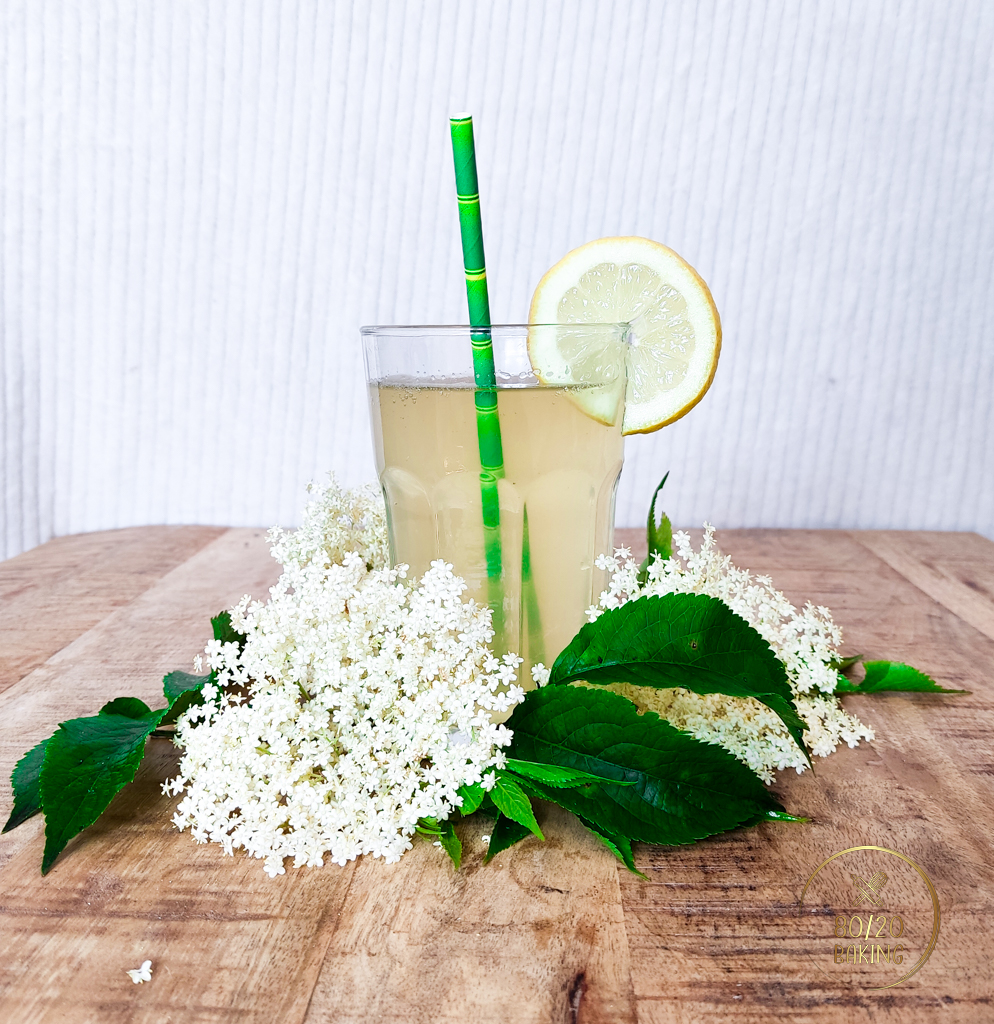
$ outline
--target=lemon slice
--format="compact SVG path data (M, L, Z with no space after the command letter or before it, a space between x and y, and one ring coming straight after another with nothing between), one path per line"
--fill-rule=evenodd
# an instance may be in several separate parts
M713 380L720 350L721 330L717 310L707 285L687 262L666 246L642 237L612 237L595 240L571 251L542 277L531 300L530 324L630 323L631 331L627 356L627 384L623 434L649 433L682 417L703 397ZM529 354L536 373L543 380L543 368L566 366L587 377L594 367L585 368L583 363L602 360L604 354L571 347L569 332L532 331L529 335ZM594 390L588 397L580 390L573 398L590 416L607 421Z

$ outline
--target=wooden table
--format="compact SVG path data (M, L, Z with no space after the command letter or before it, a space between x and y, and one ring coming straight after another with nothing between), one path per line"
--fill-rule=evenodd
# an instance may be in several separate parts
M169 740L154 740L138 777L97 824L73 841L47 877L39 875L43 823L40 816L0 840L0 1020L7 1023L332 1022L498 1022L869 1021L994 1021L991 954L994 949L994 544L974 534L754 530L720 532L720 544L739 564L772 576L794 601L828 605L846 631L846 649L910 662L971 696L901 695L847 698L848 706L876 729L876 741L817 762L816 775L783 772L774 787L789 809L813 817L810 825L766 824L682 848L635 847L644 880L626 872L572 820L546 807L546 844L530 839L483 867L480 835L465 834L465 867L457 876L434 847L421 842L395 866L366 859L343 868L301 869L269 881L258 862L195 843L170 825L173 804L159 789L177 761ZM278 574L261 530L155 526L58 539L0 565L0 772L5 780L18 756L67 718L93 713L109 697L135 694L155 706L164 672L189 665L207 637L209 616L247 592L262 596ZM898 849L921 865L935 884L943 910L940 940L925 968L898 988L876 993L831 982L810 966L810 925L797 911L802 885L825 856L864 843ZM153 980L136 987L124 971L152 959ZM11 797L4 786L0 813L7 816Z

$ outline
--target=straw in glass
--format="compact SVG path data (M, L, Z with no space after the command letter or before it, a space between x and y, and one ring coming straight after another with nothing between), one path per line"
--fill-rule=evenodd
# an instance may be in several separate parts
M497 403L496 378L492 344L489 298L486 275L472 117L466 113L450 117L464 266L470 320L475 386L475 405L481 472L480 477L486 562L491 596L490 604L496 620L501 611L501 593L494 585L500 581L502 569L498 480L504 476L503 453Z
M502 558L498 480L504 477L503 452L498 408L488 289L486 274L472 116L459 113L450 119L465 276L470 319L475 385L475 406L481 470L482 513L488 580L488 603L492 611L494 629L499 632L503 623ZM529 655L532 662L545 660L537 593L531 571L527 509L523 509L523 536L521 586L529 643Z

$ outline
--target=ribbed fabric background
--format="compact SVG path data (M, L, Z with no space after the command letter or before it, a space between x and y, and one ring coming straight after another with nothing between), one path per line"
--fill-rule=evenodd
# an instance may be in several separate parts
M294 524L309 480L333 468L349 483L373 478L358 330L361 323L466 322L447 114L465 108L475 115L494 320L524 320L534 283L568 249L601 235L640 234L665 242L689 259L712 286L726 337L715 386L691 416L653 436L629 439L617 513L620 525L637 525L661 472L673 470L664 505L681 524L972 529L994 536L994 337L991 325L994 200L990 184L994 135L994 5L988 0L675 0L168 0L6 0L0 5L2 232L2 546L6 556L58 534L145 523Z

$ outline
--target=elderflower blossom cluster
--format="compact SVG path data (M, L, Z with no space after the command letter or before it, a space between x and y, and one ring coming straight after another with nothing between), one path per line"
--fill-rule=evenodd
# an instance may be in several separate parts
M172 821L200 842L217 841L229 854L239 848L261 859L269 876L283 874L285 857L297 865L320 866L326 856L339 865L366 853L394 862L408 849L420 817L444 819L462 802L456 791L465 784L494 782L493 767L503 767L510 730L491 721L491 712L504 713L524 698L515 676L521 659L509 654L499 661L487 647L493 636L489 610L461 597L467 585L439 560L413 585L406 581L406 567L381 568L388 555L382 500L374 491L344 492L331 482L306 509L303 526L294 534L273 531L273 546L285 569L265 604L245 599L231 611L232 626L247 637L244 645L211 641L204 652L217 681L204 687L205 702L184 712L177 724L177 743L184 748L177 777L164 785L166 793L184 794Z
M354 552L359 554L368 569L386 568L389 558L389 548L385 505L379 488L374 483L352 489L341 488L331 474L325 488L309 484L307 490L315 497L305 505L301 526L290 533L276 526L268 532L272 556L285 566L317 564L326 567L342 562L346 554Z
M831 665L841 641L841 632L827 608L809 604L799 611L766 578L738 568L716 546L713 527L707 524L701 548L695 552L688 534L677 531L673 537L675 555L669 559L651 561L644 588L638 581L639 568L627 548L618 549L613 557L603 556L597 561L600 569L611 570L610 584L587 614L591 622L605 609L619 607L639 597L675 593L703 594L721 599L763 636L785 667L797 709L807 728L803 736L812 754L824 757L833 752L841 740L854 748L861 739L874 739L874 731L843 710L834 693L838 674ZM617 683L608 687L632 700L643 711L653 711L675 726L705 741L718 743L752 768L767 782L773 782L773 771L793 766L800 774L808 764L778 715L755 699L696 694L682 688L660 689Z

